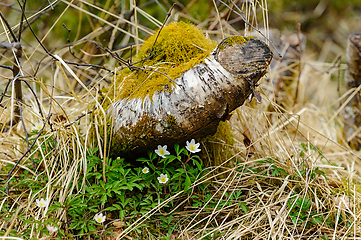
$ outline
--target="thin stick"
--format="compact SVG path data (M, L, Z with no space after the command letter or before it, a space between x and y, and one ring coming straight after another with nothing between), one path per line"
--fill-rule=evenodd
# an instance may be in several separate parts
M299 50L298 56L298 60L299 62L298 67L298 71L297 84L296 91L294 99L294 106L297 102L298 95L299 89L300 78L301 72L301 55L302 51L301 46L300 29L301 25L298 21L296 24L297 35L298 39L298 52Z
M269 42L275 50L279 56L279 58L282 58L282 56L273 43L273 41L272 41L267 37L258 29L252 25L252 24L248 22L242 14L243 13L239 13L235 11L225 3L221 0L218 0L233 12L240 16L245 23L247 24L256 31L262 36L269 41ZM231 0L230 0L232 3L233 4L236 6L236 4Z
M173 3L173 4L169 11L168 12L164 22L163 23L160 29L157 34L156 38L150 51L149 56L152 56L152 53L154 49L154 47L161 32L165 25L165 24L170 16L171 15L171 11L172 11L175 5L175 3ZM143 61L146 59L141 60Z
M217 15L217 19L218 17L219 24L221 31L222 35L222 39L223 39L225 38L223 29L221 21L221 19L218 8L217 7L215 0L213 0L213 2Z
M2 47L6 48L10 48L13 52L14 54L15 64L14 64L12 69L13 73L13 77L15 92L15 98L17 99L18 103L15 107L13 111L14 113L14 117L7 123L5 124L11 128L14 124L15 126L18 122L20 118L20 105L19 105L22 100L22 96L21 81L18 79L20 72L21 65L22 47L21 43L17 41L17 39L10 25L7 20L0 11L0 16L3 21L8 29L10 33L13 38L14 42L12 43L7 44L3 43Z
M7 193L9 196L9 189L10 179L12 174L18 165L21 161L27 154L31 152L31 150L43 132L43 130L45 126L45 123L42 128L39 132L38 134L31 145L27 150L17 161L13 167L7 175L7 185L6 183L7 189Z
M17 39L13 31L12 30L11 26L10 25L0 10L0 16L4 22L10 33L12 37L14 42L17 42Z
M22 125L24 129L25 133L25 137L27 145L28 150L29 148L29 138L28 138L29 136L27 131L26 128L22 113L22 109L20 106L20 119L22 123ZM34 169L36 174L38 174L38 172L36 164L33 158L32 157L32 161ZM29 152L31 155L31 148Z
M23 20L25 16L25 12L26 0L24 0L21 12L22 13L21 16L20 24L19 28L18 41L19 43L21 39L22 28L23 24ZM18 1L19 6L21 6L21 4L19 0Z

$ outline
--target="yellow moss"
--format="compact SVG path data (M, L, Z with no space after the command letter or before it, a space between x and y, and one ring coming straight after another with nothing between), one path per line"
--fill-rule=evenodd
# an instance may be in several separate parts
M208 141L213 141L215 142L220 140L224 141L227 145L233 145L235 142L234 137L232 133L232 127L228 121L220 121L219 125L218 125L216 133L212 136L209 137Z
M200 29L190 24L182 22L172 23L162 29L154 46L154 43L158 32L145 41L139 51L136 61L142 61L135 66L155 70L167 74L168 78L162 74L151 71L137 70L132 70L126 69L122 70L116 81L120 84L121 90L118 99L127 98L135 98L139 97L144 99L147 95L151 96L157 91L170 91L172 84L170 78L174 80L179 77L186 71L203 61L217 45L216 42L206 38L203 34Z
M166 120L168 124L176 124L177 122L174 116L172 115L168 115L167 120Z
M213 159L210 161L205 160L205 165L218 165L222 164L222 160L234 157L234 152L232 147L235 142L234 137L232 132L233 130L231 124L227 121L220 121L215 134L203 138L202 141L208 151L207 156L204 156L204 159Z
M222 42L219 47L219 50L224 50L226 45L231 46L233 46L235 44L241 44L243 47L243 44L248 42L252 37L251 36L247 37L237 36L232 36L227 38L223 41Z

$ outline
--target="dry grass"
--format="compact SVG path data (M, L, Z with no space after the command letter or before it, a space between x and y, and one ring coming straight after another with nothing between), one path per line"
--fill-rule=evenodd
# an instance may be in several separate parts
M211 165L204 181L193 183L193 187L203 183L212 183L205 193L197 193L211 196L203 206L193 207L190 200L180 192L137 219L128 219L132 224L114 231L119 238L136 239L146 235L148 239L156 239L151 228L162 222L158 217L164 214L162 207L170 201L180 201L172 213L178 229L169 238L196 239L317 239L326 234L329 239L360 239L360 165L361 154L349 148L342 138L342 103L349 97L340 93L337 88L338 72L345 69L345 65L336 66L322 62L314 62L304 53L301 62L296 62L293 68L270 69L269 73L260 86L263 99L262 104L247 103L235 111L230 121L235 143L231 144L220 138L214 143L222 147L208 161L218 164ZM102 69L71 65L61 60L79 61L64 47L55 48L65 43L55 35L61 31L62 15L71 10L75 17L85 18L92 31L81 37L81 24L73 31L72 52L86 63L101 65L113 71L117 62L89 41L101 42L107 37L109 49L117 40L123 47L131 42L141 44L146 36L162 25L163 19L156 19L139 8L128 20L123 18L129 13L115 6L121 6L121 1L106 1L95 16L89 9L95 10L92 1L69 1L61 0L57 9L58 18L53 18L44 30L38 30L38 37L59 61L49 56L28 32L29 39L23 42L22 74L34 91L35 95L23 83L22 121L9 131L0 133L0 179L4 187L1 191L0 208L1 216L10 220L0 220L0 231L5 232L4 238L14 232L29 234L26 238L39 239L40 235L33 224L24 224L25 218L56 219L60 223L68 221L66 212L59 210L47 215L48 207L44 210L35 207L35 200L42 197L50 200L50 205L55 201L65 204L70 193L80 193L84 191L85 181L79 189L75 183L86 172L88 149L99 147L101 159L108 154L108 145L99 136L101 121L105 121L105 111L99 102L102 87L107 87L114 79L111 73ZM223 17L229 13L222 5L216 10L212 10L208 19L202 22L185 10L173 12L170 22L179 18L192 20L213 39L218 41L231 34L243 34L243 30L234 29ZM260 1L260 5L244 4L240 6L250 22L255 23L252 10L261 10L257 17L259 26L268 29L267 1ZM0 121L3 125L12 118L15 96L12 84L3 101L0 110ZM29 189L22 192L16 191L17 177L25 172L36 181L44 181L41 189L35 192ZM27 142L22 140L37 122L46 122L44 132L36 141L35 147L28 154L24 154L28 148ZM291 69L293 73L288 84L279 89L272 83L283 72ZM12 76L10 70L0 69L0 88L2 92ZM12 176L8 194L6 194L7 175L9 170L23 156ZM10 52L2 52L0 63L10 65L13 58ZM19 19L10 14L13 10L6 8L8 20L16 30ZM128 47L117 52L126 59L131 54ZM297 208L297 200L311 205L303 211ZM1 41L7 42L8 33L2 29L0 35ZM298 79L300 84L297 102L293 100ZM98 118L91 122L91 112L97 108ZM36 172L31 160L39 153ZM242 193L238 200L231 199L230 194ZM37 13L27 13L28 19L36 17ZM107 226L111 226L118 219L111 219ZM143 230L142 234L135 230L137 225ZM39 111L36 98L40 101L41 111ZM315 218L322 219L317 224L313 222ZM36 23L44 22L47 18L43 18ZM152 216L152 225L147 221ZM119 38L118 32L125 33ZM276 169L284 170L275 174ZM33 135L29 145L37 135ZM221 17L222 27L218 24ZM246 33L251 30L246 26ZM239 22L240 29L244 23ZM7 217L6 212L13 213ZM124 27L125 22L130 28Z

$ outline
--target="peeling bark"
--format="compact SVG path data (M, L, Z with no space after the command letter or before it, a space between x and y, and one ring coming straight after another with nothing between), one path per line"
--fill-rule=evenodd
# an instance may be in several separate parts
M204 62L183 73L181 77L174 79L175 83L170 91L157 91L150 99L149 95L144 99L139 98L129 99L122 99L114 103L107 112L111 118L110 124L113 128L112 144L110 156L124 156L148 151L154 149L158 145L172 145L177 143L181 144L187 140L203 137L214 134L220 121L226 120L230 112L243 104L245 100L250 95L260 79L266 72L273 55L267 45L258 39L251 38L241 42L229 41L240 36L235 36L223 40Z

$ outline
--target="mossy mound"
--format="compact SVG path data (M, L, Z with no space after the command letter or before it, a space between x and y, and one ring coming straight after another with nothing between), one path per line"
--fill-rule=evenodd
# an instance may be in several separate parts
M243 47L243 44L249 42L247 41L253 38L252 36L245 37L241 36L233 36L225 39L221 42L218 48L219 50L223 50L227 47L225 46L233 46L235 44L241 44Z
M134 66L152 70L152 71L123 69L118 77L117 82L121 83L120 90L119 99L128 98L140 98L144 99L147 95L152 96L155 92L165 90L170 92L173 82L168 78L175 79L181 76L186 71L190 69L204 60L217 45L217 43L205 37L200 29L193 25L183 22L172 23L157 32L144 42L137 55L136 60L140 62ZM163 75L154 71L161 72L169 77ZM161 31L158 37L157 36L159 31Z

